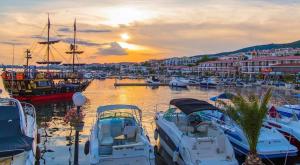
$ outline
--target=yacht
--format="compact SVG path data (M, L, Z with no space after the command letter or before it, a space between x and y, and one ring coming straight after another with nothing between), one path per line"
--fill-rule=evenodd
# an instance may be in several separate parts
M259 138L257 146L257 151L260 158L265 159L284 159L287 157L293 157L297 155L298 150L295 146L291 145L287 139L279 132L275 128L262 127L261 129ZM223 129L230 141L234 147L235 152L240 155L247 155L249 151L249 145L246 137L242 129L232 120L228 116L216 109L216 111L208 110L210 111L201 111L202 115L205 116L208 120L215 121L221 129Z
M181 87L186 88L188 85L189 81L182 77L172 77L170 83L169 81L169 86L174 87Z
M275 107L273 106L272 106L269 111L266 120L265 118L264 126L269 128L273 127L272 128L276 129L285 136L288 141L299 149L300 149L300 122L297 116L295 115L294 115L291 117L285 117L279 114Z
M150 141L142 126L141 120L142 118L142 113L141 109L134 105L129 105L118 104L112 105L100 106L97 110L97 120L91 131L89 142L90 163L94 165L130 165L155 165L155 159L153 146L150 143Z
M159 141L159 146L163 148L172 158L175 164L184 165L197 165L201 164L206 165L211 165L215 164L220 165L238 165L232 146L223 131L216 126L214 122L208 121L203 121L201 116L198 114L203 110L209 109L212 107L207 107L205 102L189 98L182 98L180 99L174 99L170 101L169 109L165 112L161 111L156 113L155 118L156 128L154 138Z
M25 103L21 104L18 100L11 98L0 98L0 164L4 163L6 165L35 165L35 158L37 146L37 130L35 108L31 104Z
M299 119L300 117L300 104L284 104L286 105L277 106L275 107L278 112L283 116L288 117L293 117L291 116L296 115Z
M146 79L146 83L149 85L159 85L160 84L160 80L155 76L152 76Z
M207 78L209 79L204 79L200 82L200 86L202 87L209 88L216 88L218 84L215 79L211 78Z

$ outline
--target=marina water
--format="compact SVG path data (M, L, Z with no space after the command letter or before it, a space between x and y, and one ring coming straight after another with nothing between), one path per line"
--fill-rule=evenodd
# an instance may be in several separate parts
M82 132L80 132L79 159L79 164L89 164L89 157L84 154L84 144L88 139L92 125L96 120L96 110L98 106L109 104L133 104L139 106L143 111L143 124L150 137L152 144L155 144L153 133L155 126L153 122L153 117L156 110L161 111L165 111L170 100L174 98L181 98L186 97L199 99L208 101L210 97L215 96L222 92L227 91L241 92L243 94L255 93L259 95L267 89L261 87L255 88L229 88L205 89L198 87L190 87L187 89L175 88L171 88L167 86L154 87L140 86L128 86L114 87L115 79L107 79L105 80L94 80L83 93L87 98L87 103L83 108L86 115L84 120L85 124ZM40 164L45 165L56 165L73 164L74 145L75 135L75 130L70 127L69 124L65 124L63 120L66 111L72 108L73 104L71 100L59 100L61 101L51 102L35 103L35 108L36 106L39 131L41 134L41 144L40 142L41 155ZM292 91L284 90L275 90L273 102L284 101L283 98L288 99L290 103L298 101L289 97L293 95ZM143 80L126 80L126 79L121 82L143 82ZM3 89L2 80L0 88Z

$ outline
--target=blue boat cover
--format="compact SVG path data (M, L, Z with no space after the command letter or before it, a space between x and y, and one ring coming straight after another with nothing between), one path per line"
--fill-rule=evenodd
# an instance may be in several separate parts
M28 151L32 149L33 138L24 135L21 129L20 122L19 109L15 106L0 106L0 157L5 157L14 155L20 153L24 151Z

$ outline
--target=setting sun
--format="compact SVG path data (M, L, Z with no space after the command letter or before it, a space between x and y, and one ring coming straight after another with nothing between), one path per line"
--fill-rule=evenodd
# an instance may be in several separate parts
M120 37L123 39L121 40L125 40L125 41L130 39L130 37L127 33L124 33L120 34Z

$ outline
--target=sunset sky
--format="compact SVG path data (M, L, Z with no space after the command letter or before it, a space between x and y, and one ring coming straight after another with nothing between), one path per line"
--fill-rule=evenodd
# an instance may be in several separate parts
M71 56L64 53L69 47L67 43L71 42L74 18L77 18L78 41L80 49L86 52L79 57L80 62L89 63L99 63L129 61L142 61L150 59L158 59L176 56L187 56L228 51L259 44L292 42L300 39L300 1L294 0L150 0L137 0L133 1L121 0L16 0L0 0L0 64L12 64L12 43L15 43L15 64L21 64L25 63L24 54L25 49L30 48L34 57L31 64L45 59L45 47L35 44L45 38L41 35L47 23L47 13L50 13L51 27L51 34L53 38L62 40L52 48L53 55L49 58L66 62L71 62Z

